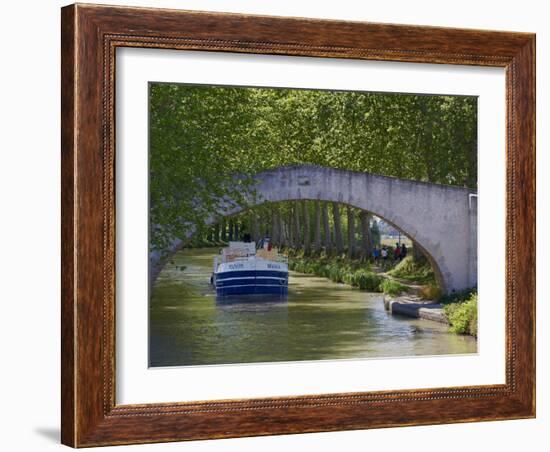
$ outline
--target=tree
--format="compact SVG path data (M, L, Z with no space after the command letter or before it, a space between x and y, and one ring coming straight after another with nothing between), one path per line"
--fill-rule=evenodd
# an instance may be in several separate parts
M282 241L283 231L281 225L281 221L279 215L279 211L277 207L273 205L271 212L272 219L271 234L271 240L275 245L282 246Z
M302 201L303 220L303 226L304 248L304 252L307 256L311 251L311 243L310 220L310 215L307 203L307 201Z
M241 233L239 225L239 221L240 220L236 219L233 224L233 234L234 240L240 240L240 233Z
M258 217L257 213L253 208L250 212L251 220L251 234L252 240L257 243L259 239L260 241L260 229Z
M328 207L327 202L321 203L322 218L323 222L324 240L325 249L327 254L332 254L332 242L330 224L329 220Z
M367 260L372 252L372 239L370 235L370 214L366 211L361 211L360 215L361 233L361 260Z
M228 224L229 226L228 239L229 241L233 241L235 240L234 231L234 222L233 217L230 217L229 220Z
M285 247L289 244L288 239L288 230L287 225L283 216L279 214L278 217L279 222L278 226L279 238L279 244L281 247Z
M220 226L219 222L216 222L214 228L214 240L215 242L219 242L220 240Z
M172 239L203 231L212 217L219 217L231 206L246 207L254 195L253 174L284 165L306 163L424 181L477 188L477 101L475 97L327 91L187 85L152 83L149 90L150 110L150 202L151 248L160 248ZM295 209L293 219L285 218L280 229L285 240L291 235L306 247L304 217ZM336 248L340 254L343 245L341 225L333 206L332 223ZM319 206L314 205L313 236L316 251L320 249L321 227L317 228L317 210ZM323 216L323 233L328 251L332 246L329 216ZM225 236L223 224L220 235Z
M300 205L294 201L292 204L292 210L294 214L294 248L299 250L302 246L302 242L301 233L302 233L300 223Z
M318 254L322 250L321 238L321 220L320 205L320 201L316 200L314 206L314 234L315 250Z
M355 256L355 213L353 207L349 206L347 208L347 213L348 235L348 258L352 260Z
M341 219L340 212L338 203L332 202L333 221L334 227L335 246L338 255L342 254L344 250L344 246L343 241Z
M226 242L227 241L226 228L226 219L224 218L222 218L221 225L221 238L222 242Z

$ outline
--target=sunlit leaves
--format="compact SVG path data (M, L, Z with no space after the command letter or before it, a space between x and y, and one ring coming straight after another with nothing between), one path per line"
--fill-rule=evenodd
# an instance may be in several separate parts
M307 163L370 172L392 176L475 188L477 183L477 99L472 97L413 95L382 93L338 92L306 90L200 86L196 85L150 84L150 220L152 227L151 240L153 247L162 245L171 237L180 237L193 230L204 227L204 223L229 204L244 203L251 189L249 175L277 166Z

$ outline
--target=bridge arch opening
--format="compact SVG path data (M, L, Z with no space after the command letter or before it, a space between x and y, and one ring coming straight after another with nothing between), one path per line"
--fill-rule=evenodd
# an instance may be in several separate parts
M329 212L334 206L335 202L340 209L351 208L355 210L358 222L356 236L361 236L359 217L363 213L369 214L369 233L372 233L370 221L382 221L395 231L399 232L403 237L399 239L392 239L404 243L408 239L411 243L422 255L433 270L436 282L441 289L445 290L445 283L436 261L422 245L421 243L413 239L406 230L376 212L367 211L356 205L337 202L330 199L313 199L295 198L275 202L261 201L254 205L240 206L235 207L228 213L213 217L207 221L208 230L207 236L214 231L216 225L223 225L224 238L221 227L214 239L208 238L209 243L217 243L221 246L229 241L250 240L257 242L261 238L266 235L273 238L274 227L272 218L262 222L262 226L258 227L258 231L254 231L254 226L246 215L257 215L259 210L263 208L272 215L286 204L306 202L311 203L319 203L321 210L330 203ZM331 214L331 250L327 250L325 234L322 224L320 233L323 237L321 241L322 251L327 255L349 254L349 218L341 211L342 220L340 227L346 231L343 232L345 245L343 249L337 251L336 246L334 210ZM291 243L296 238L286 237L283 244L278 238L275 244L286 249L301 250L305 251L305 240L302 236L302 244ZM394 243L384 244L380 241L376 243L371 239L365 260L372 261L372 248L387 246L392 253ZM191 234L171 251L167 259L195 238L195 234ZM312 243L309 256L313 257L321 252ZM356 243L356 249L354 257L358 258L361 253L361 245ZM295 225L285 224L286 229L294 229ZM310 230L312 242L314 238L314 226ZM362 238L355 237L356 242L360 242ZM409 247L407 252L412 253L413 249ZM302 221L304 213L302 211L300 217ZM202 230L200 234L206 234ZM301 233L306 234L302 229Z
M255 174L254 196L244 205L232 205L207 220L205 224L213 224L220 218L233 216L243 211L265 203L274 203L286 201L319 200L351 206L359 210L372 213L412 239L422 252L434 270L439 285L446 292L474 287L477 283L477 204L471 201L475 192L469 189L394 178L367 173L310 165L298 165L281 167ZM182 246L182 239L175 239L166 249L150 252L150 282L154 281L167 257Z

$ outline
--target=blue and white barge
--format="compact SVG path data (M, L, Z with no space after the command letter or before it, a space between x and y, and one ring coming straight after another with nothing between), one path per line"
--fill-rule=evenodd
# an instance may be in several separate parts
M277 249L271 246L269 239L262 239L257 250L254 243L242 242L230 242L228 247L221 250L220 255L215 257L212 281L218 297L246 295L268 295L284 297L288 294L288 259L283 255L279 254Z

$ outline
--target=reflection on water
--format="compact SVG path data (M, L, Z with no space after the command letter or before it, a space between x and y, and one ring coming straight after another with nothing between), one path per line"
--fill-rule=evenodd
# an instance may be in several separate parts
M290 272L288 299L241 303L231 300L216 300L215 292L209 283L215 249L197 249L179 251L157 279L150 305L150 366L165 366L308 360L475 353L477 344L473 337L448 334L446 326L433 322L389 315L384 309L380 294L363 292L322 278Z

